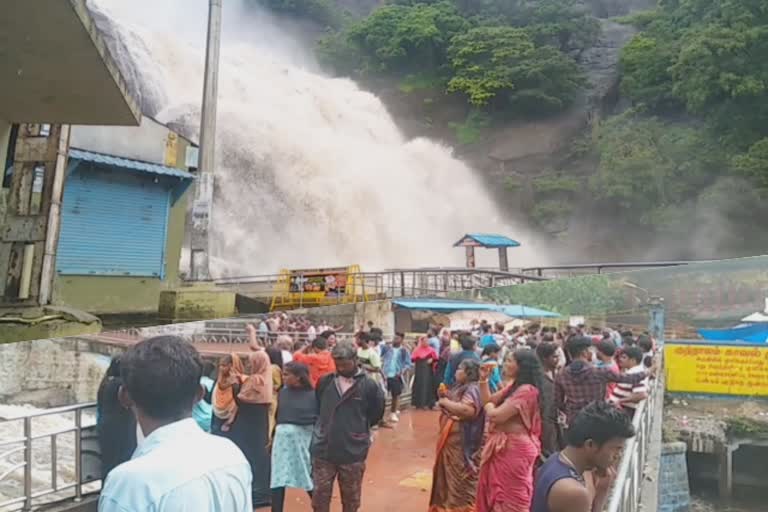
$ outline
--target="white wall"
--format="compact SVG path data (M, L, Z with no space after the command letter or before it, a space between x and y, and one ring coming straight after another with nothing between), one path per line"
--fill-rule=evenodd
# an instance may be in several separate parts
M166 144L170 130L161 124L149 118L144 116L139 127L123 126L88 126L78 125L72 127L71 132L70 147L136 160L165 165L165 158Z

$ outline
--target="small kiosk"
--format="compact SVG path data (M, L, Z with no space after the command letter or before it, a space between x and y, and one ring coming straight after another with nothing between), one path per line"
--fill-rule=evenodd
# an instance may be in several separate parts
M498 249L499 253L499 268L503 271L508 271L509 269L507 249L511 247L519 247L521 244L517 241L502 235L494 234L481 234L472 233L467 234L454 244L454 247L465 247L466 253L466 264L467 268L476 268L474 247L479 247L489 249Z

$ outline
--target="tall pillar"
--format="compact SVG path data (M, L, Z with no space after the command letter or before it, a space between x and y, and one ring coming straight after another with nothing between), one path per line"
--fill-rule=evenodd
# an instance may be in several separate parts
M505 271L505 272L509 271L508 258L508 251L506 247L498 247L499 256L499 260L500 270Z
M656 341L659 346L663 346L665 341L665 307L663 298L659 297L651 297L649 300L649 332Z
M476 267L474 247L472 246L466 246L466 267L469 268L474 268Z

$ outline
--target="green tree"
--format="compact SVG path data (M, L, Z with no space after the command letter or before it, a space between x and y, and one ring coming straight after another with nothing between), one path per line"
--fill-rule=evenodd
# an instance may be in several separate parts
M715 143L704 130L683 126L671 125L652 118L634 118L629 115L622 115L610 119L599 128L597 147L599 158L598 173L592 178L592 187L598 197L608 200L623 210L627 219L637 219L640 223L657 227L665 222L665 212L695 195L697 191L710 184L722 171L725 166L725 158Z
M561 110L572 102L579 88L584 82L575 62L551 46L536 47L526 30L500 26L482 26L454 37L448 50L454 77L449 82L449 90L463 92L473 105L484 106L492 104L522 114L538 114Z
M274 12L285 14L314 21L326 27L339 28L343 23L344 18L342 13L331 0L248 0L254 3L257 3L265 7Z
M466 30L468 23L450 2L444 1L431 4L417 4L412 6L390 5L379 8L367 18L351 26L348 33L348 40L357 47L366 60L368 69L381 71L390 70L399 72L416 70L420 71L436 69L444 65L448 59L446 53L449 42L454 35Z
M671 104L676 104L677 100L673 93L673 81L670 69L675 61L676 55L674 50L667 41L661 41L651 36L640 34L632 39L624 48L621 54L620 61L622 74L621 83L621 91L634 101L648 106L655 109L667 107Z
M734 167L744 175L752 178L760 184L761 188L768 190L768 138L763 138L751 146L745 154L739 155L734 158Z

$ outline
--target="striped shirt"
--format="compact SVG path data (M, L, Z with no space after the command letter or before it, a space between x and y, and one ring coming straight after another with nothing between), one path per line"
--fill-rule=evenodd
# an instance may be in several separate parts
M612 403L618 404L620 400L628 397L635 393L647 393L648 387L648 380L647 378L634 385L625 383L616 383L611 393L609 400ZM626 371L625 374L632 374L645 373L646 370L643 364L641 364ZM629 402L621 404L624 407L631 409L636 409L639 403L633 403Z

